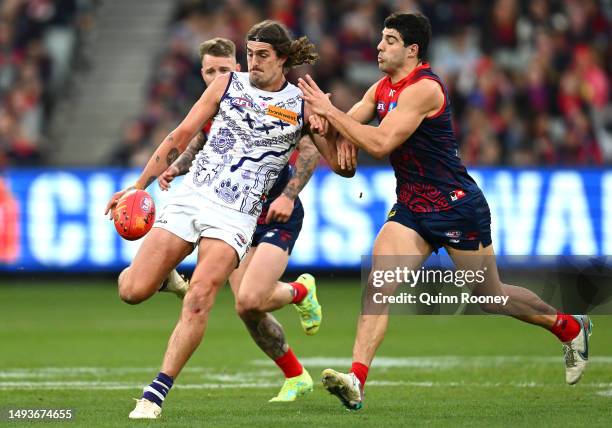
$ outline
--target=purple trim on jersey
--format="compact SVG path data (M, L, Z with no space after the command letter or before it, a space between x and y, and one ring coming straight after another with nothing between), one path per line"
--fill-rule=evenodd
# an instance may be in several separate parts
M227 97L227 93L229 89L235 73L234 72L230 72L229 75L228 83L227 84L223 94L221 98L220 97L220 101L222 101Z

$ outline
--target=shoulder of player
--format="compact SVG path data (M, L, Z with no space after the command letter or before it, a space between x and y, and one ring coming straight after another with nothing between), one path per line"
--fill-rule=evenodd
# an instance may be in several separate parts
M363 98L365 100L370 102L375 103L376 99L376 95L378 91L380 85L385 81L386 77L383 77L377 81L373 84L370 87L365 94Z
M227 89L231 79L233 73L226 74L222 74L217 76L206 89L205 93L210 91L211 95L213 95L215 99L220 100L223 95Z
M415 106L413 105L421 106L426 109L430 109L437 106L441 106L444 102L444 94L439 83L432 79L424 78L403 89L398 99L398 107L409 104Z

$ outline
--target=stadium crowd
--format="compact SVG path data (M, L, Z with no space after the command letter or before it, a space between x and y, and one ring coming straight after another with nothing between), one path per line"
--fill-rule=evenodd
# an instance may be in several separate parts
M434 35L428 56L434 70L446 81L453 106L456 131L464 161L469 165L493 165L594 166L612 164L612 108L610 104L612 65L612 4L605 0L371 0L306 1L302 0L179 0L169 26L167 42L160 50L149 77L147 100L140 113L126 122L108 160L115 165L140 166L147 160L155 145L172 129L203 90L199 69L198 46L202 41L217 36L230 38L237 44L239 60L246 71L243 35L255 23L268 17L285 23L296 35L306 34L317 46L321 58L316 66L297 69L298 74L311 73L323 88L333 94L335 104L347 110L367 88L381 76L375 62L382 21L392 10L419 11L430 17ZM0 6L0 163L37 161L44 143L47 123L54 102L67 79L77 37L88 25L94 0L4 0ZM363 162L375 162L364 155Z
M10 164L16 165L33 164L43 161L50 116L57 101L66 91L70 76L77 59L81 59L80 65L84 64L84 58L76 58L83 34L92 28L93 12L98 0L3 0L0 4L0 167Z

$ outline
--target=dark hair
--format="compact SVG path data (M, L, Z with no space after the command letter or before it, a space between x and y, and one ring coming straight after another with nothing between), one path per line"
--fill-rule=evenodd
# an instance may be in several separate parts
M423 60L426 56L431 35L431 26L428 18L422 14L416 13L393 13L385 19L384 24L385 28L393 29L399 32L403 40L405 46L416 44L418 45L418 59Z
M265 20L253 26L247 34L247 41L257 41L271 44L277 55L288 57L283 67L286 69L308 63L312 64L316 62L318 58L315 46L309 41L307 37L302 37L296 40L292 40L288 30L284 25L278 22L270 20Z
M206 41L200 44L199 50L200 56L201 61L206 54L217 57L235 57L236 52L236 48L234 43L230 40L223 38L218 37Z

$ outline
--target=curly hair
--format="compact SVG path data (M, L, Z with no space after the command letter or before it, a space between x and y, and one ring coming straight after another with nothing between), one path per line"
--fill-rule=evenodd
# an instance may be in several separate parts
M283 67L287 69L305 64L313 64L317 61L318 57L315 46L305 36L295 40L292 39L287 28L282 24L278 22L270 20L265 20L253 26L247 34L247 41L255 41L269 43L273 48L279 57L286 57L287 59Z

